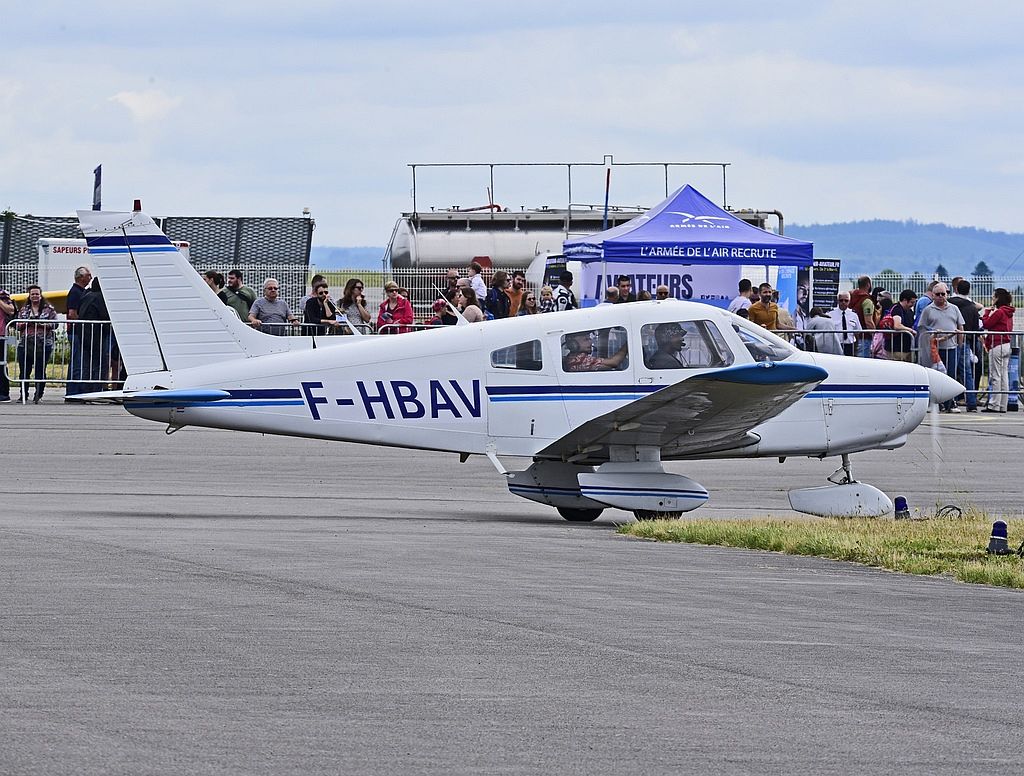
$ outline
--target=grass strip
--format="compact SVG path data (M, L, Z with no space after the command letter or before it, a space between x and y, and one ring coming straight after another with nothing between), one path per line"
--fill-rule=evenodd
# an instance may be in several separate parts
M985 553L994 519L970 509L964 517L921 520L837 519L778 520L772 519L716 520L691 519L638 521L620 526L617 533L650 540L724 546L827 558L920 575L945 575L961 581L1024 589L1024 560L1016 556L995 556ZM1007 519L1010 545L1015 550L1024 536L1024 519Z

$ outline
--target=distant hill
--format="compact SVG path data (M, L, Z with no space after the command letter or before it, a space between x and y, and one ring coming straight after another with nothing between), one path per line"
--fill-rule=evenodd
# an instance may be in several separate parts
M952 227L941 223L924 224L913 221L874 220L830 224L786 225L785 235L814 242L815 256L841 258L843 276L893 269L906 275L916 271L930 277L940 263L952 274L970 275L979 262L984 262L994 275L1024 275L1024 234L989 231L972 227Z
M814 242L815 256L841 258L843 276L877 273L884 269L892 269L903 274L918 272L930 277L940 263L952 274L971 275L979 262L984 262L994 275L1024 275L1024 234L991 231L970 227L952 227L941 223L924 224L914 221L872 220L826 224L786 224L786 235ZM380 269L385 247L357 247L313 246L311 260L317 267L346 269Z

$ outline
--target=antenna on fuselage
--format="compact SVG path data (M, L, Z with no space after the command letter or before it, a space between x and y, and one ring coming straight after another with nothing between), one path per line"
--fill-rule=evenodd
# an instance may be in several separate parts
M464 325L469 323L460 310L451 303L435 283L434 287L439 299L444 299L447 306L458 318L456 325Z

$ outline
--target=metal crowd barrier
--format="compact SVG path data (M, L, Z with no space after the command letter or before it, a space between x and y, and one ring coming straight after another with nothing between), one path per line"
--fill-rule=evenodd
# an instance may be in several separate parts
M109 321L60 320L54 321L20 321L16 319L8 322L3 333L4 355L3 371L10 384L10 395L26 403L46 393L47 387L63 387L65 395L120 389L124 383L125 375L112 325ZM352 335L350 328L355 328L365 335L375 335L373 324L352 325L342 320L335 329L322 324L289 323L281 324L265 323L258 328L267 335L280 336L315 337ZM390 324L376 334L393 334L398 328L410 331L435 328L426 324L411 324L406 326Z
M23 401L29 401L45 392L46 386L63 386L67 395L120 388L125 377L111 324L106 321L81 321L28 322L13 320L6 325L4 372L10 381L12 399L19 392ZM1012 409L1024 395L1020 390L1020 349L1024 342L1024 329L1003 333L1010 337L1011 350L1008 362L1008 390L994 392L990 387L990 361L983 345L986 332L965 332L954 376L984 403L984 396L1008 394ZM262 333L278 336L345 336L350 325L345 321L332 331L325 331L326 325L297 323L261 324ZM380 335L444 328L438 324L416 323L412 324L388 324L375 332L371 323L356 326L363 334ZM802 349L806 349L806 338L841 337L843 333L806 329L775 331ZM902 336L911 337L911 361L919 363L918 336L888 330L873 329L860 332L863 341L873 339L877 332L888 338ZM931 336L955 336L957 332L932 332ZM889 357L880 353L871 357Z
M10 383L12 399L19 395L22 401L34 400L44 394L47 386L64 386L65 395L115 389L122 387L124 377L120 356L110 321L66 321L14 320L7 323L4 334L4 371Z
M1024 401L1024 394L1020 390L1019 372L1021 348L1024 344L1024 330L1013 330L1009 332L971 332L937 331L924 333L930 352L932 339L963 336L963 343L956 344L955 373L951 375L967 388L971 399L977 396L979 405L987 402L985 397L993 395L1009 395L1011 405L1015 407L1018 400ZM921 334L913 334L887 329L868 329L856 332L852 357L864 357L894 360L889 349L892 338L901 336L910 338L910 362L920 363ZM985 338L993 335L1004 335L1010 338L1010 353L1008 361L1008 390L996 391L990 388L990 357L984 346ZM806 338L843 337L842 332L801 329L773 332L802 349L806 349ZM885 351L880 351L869 348L866 357L863 348L856 346L863 342L875 342L875 334L882 334Z

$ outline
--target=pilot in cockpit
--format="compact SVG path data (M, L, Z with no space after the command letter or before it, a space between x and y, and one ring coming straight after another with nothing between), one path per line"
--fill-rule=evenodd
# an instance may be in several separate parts
M684 352L686 348L685 333L681 326L675 322L659 324L655 331L655 338L658 348L650 357L647 364L649 368L662 369L684 368L690 366L689 360Z

